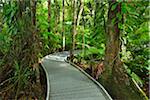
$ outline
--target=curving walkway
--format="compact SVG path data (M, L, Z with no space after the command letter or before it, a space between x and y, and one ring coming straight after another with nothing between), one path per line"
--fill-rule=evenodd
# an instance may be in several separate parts
M47 100L111 100L111 99L107 92L99 85L94 82L82 72L78 69L68 63L67 63L63 60L70 54L67 52L63 52L59 53L48 55L42 59L42 65L46 72L48 79L48 88L49 86L47 96L48 96Z

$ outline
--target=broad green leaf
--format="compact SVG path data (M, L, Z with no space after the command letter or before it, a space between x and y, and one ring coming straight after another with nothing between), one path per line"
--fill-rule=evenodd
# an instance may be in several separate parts
M124 14L128 13L127 12L127 5L124 3L122 3L121 10L123 13Z
M118 24L119 29L123 29L123 24L121 23Z
M111 8L112 11L115 10L118 4L119 3L114 3Z
M121 13L117 13L117 18L120 20L118 21L122 21L122 14Z

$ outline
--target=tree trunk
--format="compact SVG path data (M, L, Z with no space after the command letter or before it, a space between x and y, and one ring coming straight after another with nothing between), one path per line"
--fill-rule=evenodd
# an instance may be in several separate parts
M55 6L54 14L55 16L55 27L54 30L56 34L58 31L58 26L60 18L60 9L59 5L58 0L54 0Z
M81 0L82 4L83 8L82 6L83 9L81 14L82 16L82 27L83 25L82 34L82 48L83 58L84 60L85 52L85 38L84 33L85 25L84 12L84 0ZM77 25L79 25L78 23Z
M39 44L37 31L36 24L36 10L37 0L32 0L32 6L31 4L32 8L32 23L33 27L32 34L32 38L34 42L33 48L34 52L32 54L33 60L34 58L33 64L34 62L33 66L33 70L37 71L36 72L36 81L38 84L39 86L40 84L40 73L39 69L38 60L37 54L39 53Z
M110 1L109 2L108 21L107 24L106 41L105 59L104 62L105 70L102 75L100 80L102 84L112 96L114 99L121 100L143 100L143 99L139 93L133 85L130 79L127 75L123 66L123 64L120 59L119 55L120 49L120 39L119 41L120 34L120 30L118 26L119 20L117 17L117 14L121 14L121 3L119 3L114 0ZM116 4L117 3L118 3L115 9L112 9L112 6ZM115 22L111 21L115 19Z
M52 31L51 30L50 26L51 14L51 0L48 0L48 32Z
M62 44L63 42L62 46L63 52L65 49L65 32L64 34L65 30L65 26L64 28L65 24L64 21L65 23L65 0L63 0L62 5L62 42L63 40Z
M80 7L77 19L77 27L78 27L80 23L80 19L81 19L84 8L84 0L80 0ZM85 46L84 48L85 43L83 42L85 42L84 33L84 20L83 23L80 24L83 24L83 27L81 26L82 40L82 51L84 55L84 50Z
M73 52L75 48L75 41L76 43L75 37L77 33L76 28L76 26L77 22L76 24L77 18L77 0L74 0L73 3L73 11L74 9L73 14L73 26L72 39L72 47L70 53L70 58L72 62L74 56L73 53Z
M83 10L84 6L83 0L80 0L80 10L78 16L77 23L77 27L80 23L80 21Z
M32 23L35 27L36 25L36 5L37 1L36 0L32 0Z

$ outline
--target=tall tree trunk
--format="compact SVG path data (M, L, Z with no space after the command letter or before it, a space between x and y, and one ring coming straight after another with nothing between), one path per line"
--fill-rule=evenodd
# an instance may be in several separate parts
M82 18L82 23L83 29L81 29L82 31L82 48L83 58L84 60L85 52L85 39L84 32L85 24L84 13L84 0L82 0L80 1L82 6L80 6L80 9L83 9L82 11L80 10L82 13L81 12ZM79 21L77 21L77 25L79 25ZM78 18L79 20L79 17Z
M73 53L73 52L75 48L75 41L76 43L75 37L77 33L76 28L76 26L77 22L76 24L77 18L77 0L73 0L73 26L72 39L72 47L70 51L70 58L72 62L74 56Z
M65 22L64 24L65 20L65 0L63 0L62 5L62 39L63 43L62 41L62 48L64 52L65 49Z
M85 27L83 25L82 37L82 48L83 58L84 60L85 52L85 40L84 29Z
M84 8L84 0L80 0L80 7L77 19L77 27L78 27L80 23L80 19L81 19ZM83 27L81 27L82 39L82 51L84 55L84 47L85 43L83 42L85 42L84 33L84 20L83 23Z
M32 0L32 23L35 27L36 25L36 6L37 0Z
M77 20L77 27L80 23L80 21L83 10L84 6L84 4L83 0L80 0L80 9Z
M51 30L50 26L51 14L51 0L48 0L48 32L52 31Z
M0 18L1 16L0 21L0 34L2 30L4 25L3 24L2 15L3 11L4 7L3 9L4 5L4 1L2 0L0 0L0 6L1 4L0 9ZM0 50L0 52L1 52L1 51Z
M60 19L60 9L59 5L58 0L54 0L55 6L54 14L55 16L55 27L54 30L56 34L58 30L58 26Z
M40 73L39 69L38 60L37 54L39 53L39 44L37 31L36 24L36 10L37 0L32 0L32 6L31 4L32 8L32 23L33 27L32 34L32 38L34 43L33 47L34 51L32 52L32 56L34 60L33 62L34 64L33 63L33 68L36 72L36 81L39 85L40 87Z
M100 80L102 84L112 96L113 97L118 97L113 99L122 100L143 100L143 98L139 94L135 87L132 83L132 82L125 72L125 70L119 56L120 48L120 39L119 41L120 35L120 30L118 26L119 22L119 20L117 16L117 14L121 14L121 3L116 2L116 0L111 0L113 1L109 1L108 21L107 25L106 40L105 60L104 61L105 70L101 77L101 80ZM116 8L114 9L112 9L113 4L114 5L117 4ZM115 22L111 21L115 19Z

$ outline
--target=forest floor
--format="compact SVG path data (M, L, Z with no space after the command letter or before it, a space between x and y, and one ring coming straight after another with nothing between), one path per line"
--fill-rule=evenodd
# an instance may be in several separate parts
M29 82L25 85L24 83L23 86L24 87L19 87L19 83L20 85L20 86L22 85L21 82L22 81L24 80L21 80L18 82L17 83L12 81L13 82L8 82L4 84L1 84L0 87L0 100L26 100L24 99L29 100L45 100L46 96L46 76L44 71L42 67L40 66L42 65L39 65L40 69L39 67L40 71L40 80L39 84L38 82L33 82L33 80L36 80L32 77L34 79L29 80ZM0 78L2 82L0 82L1 83L3 83L5 80L5 82L11 78L7 79L9 77L5 77L5 75L3 75L7 73L6 71L10 72L8 71L12 70L13 71L12 69L8 70L4 70L1 74L2 74Z

